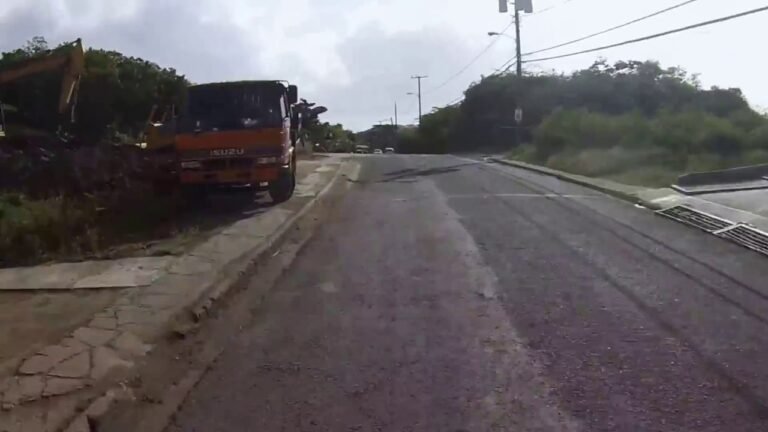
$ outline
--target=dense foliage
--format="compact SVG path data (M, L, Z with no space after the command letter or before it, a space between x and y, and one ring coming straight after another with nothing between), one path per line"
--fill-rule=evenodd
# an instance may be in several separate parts
M342 124L333 124L326 122L315 121L305 128L305 140L313 145L317 151L334 152L352 152L356 143L357 138L354 132L345 129Z
M92 48L86 51L86 68L81 80L79 97L76 110L77 120L73 132L86 141L95 142L134 138L139 135L154 104L182 103L188 81L171 68L163 68L151 62L139 58L126 56L118 52ZM61 72L52 71L25 79L0 89L0 97L4 96L3 102L10 105L23 104L32 125L44 129L50 129L60 121L55 111L61 80ZM45 38L35 37L23 47L0 55L0 70L29 58L45 55L51 52Z
M177 236L183 204L171 197L154 193L153 183L154 165L151 158L137 146L153 106L163 108L184 103L188 81L171 68L164 68L145 60L102 49L88 49L85 54L85 71L81 78L75 121L69 128L60 129L66 122L56 113L63 71L44 72L0 86L0 100L6 113L13 116L7 123L24 131L22 142L4 139L0 143L0 266L28 264L54 259L108 258L130 252L132 243L144 252L144 242L154 242L160 238ZM307 124L304 141L345 145L354 135L341 126L318 122L317 114L325 111L305 101ZM0 70L17 66L20 62L67 48L62 46L51 49L43 38L35 38L21 48L0 54Z
M702 88L696 77L679 68L662 68L658 63L633 61L610 64L600 60L590 68L567 75L531 75L520 78L510 74L490 76L471 86L465 93L465 99L461 104L438 109L427 115L416 133L404 133L400 144L404 152L434 153L488 149L513 149L513 156L529 161L584 174L622 178L637 183L664 183L679 172L713 169L749 163L768 162L768 120L750 107L739 89ZM514 113L517 106L524 107L524 117L520 129L522 145L516 147Z

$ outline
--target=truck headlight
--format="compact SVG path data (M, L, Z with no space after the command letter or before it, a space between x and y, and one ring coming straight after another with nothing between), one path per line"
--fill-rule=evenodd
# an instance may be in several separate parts
M202 168L202 163L199 161L182 161L181 164L181 168L184 169L197 169Z

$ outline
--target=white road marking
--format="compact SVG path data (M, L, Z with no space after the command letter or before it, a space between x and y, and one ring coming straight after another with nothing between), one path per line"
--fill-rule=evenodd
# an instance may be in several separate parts
M599 195L571 194L559 194L549 193L545 194L523 193L499 193L497 194L471 194L447 195L447 199L471 199L502 198L549 198L578 199L589 198L587 199L596 198L606 198Z

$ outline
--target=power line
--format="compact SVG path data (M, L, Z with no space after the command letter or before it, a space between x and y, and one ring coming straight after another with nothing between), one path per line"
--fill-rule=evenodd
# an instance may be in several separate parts
M552 5L543 9L534 12L534 13L528 15L532 16L536 16L546 12L552 10L569 3L573 1L574 0L566 0L561 3Z
M497 43L500 37L496 37L482 50L466 65L439 85L425 92L425 94L431 93L438 90L442 88L459 76L471 67L475 63ZM504 28L499 34L505 34L511 27L514 23L514 20Z
M631 25L651 18L679 8L698 1L699 0L688 0L645 16L633 20L592 34L573 40L546 48L541 49L525 53L524 56L527 56L544 52L567 46L605 34ZM546 9L539 12L540 13L545 11Z
M768 11L768 6L764 6L759 8L732 15L715 19L708 21L651 35L622 42L566 54L548 57L525 60L522 63L527 63L545 61L569 57L603 50L641 42L653 39L702 27L728 21L750 15L761 12Z
M498 68L497 68L491 76L496 75L500 75L505 73L509 71L509 70L517 65L516 59L512 58L503 64Z

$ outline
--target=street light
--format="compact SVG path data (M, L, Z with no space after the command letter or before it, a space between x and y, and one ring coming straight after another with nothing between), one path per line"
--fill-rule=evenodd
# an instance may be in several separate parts
M502 36L515 40L515 38L511 36L504 33L494 32L488 32L487 34L492 37L497 36Z

